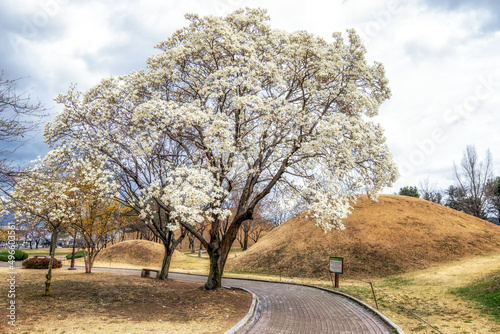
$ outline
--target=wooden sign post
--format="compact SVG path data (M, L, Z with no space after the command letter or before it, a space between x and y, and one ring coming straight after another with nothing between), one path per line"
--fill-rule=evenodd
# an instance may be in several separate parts
M332 280L332 284L335 288L339 288L339 287L340 274L343 274L343 258L339 257L330 257L330 261L329 270L331 274L335 274L335 283L333 283L333 276L331 276Z

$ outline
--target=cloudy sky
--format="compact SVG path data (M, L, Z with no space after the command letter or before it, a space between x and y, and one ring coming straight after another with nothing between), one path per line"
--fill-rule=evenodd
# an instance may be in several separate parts
M154 1L150 0L133 1L3 0L0 4L0 70L4 70L4 78L25 78L18 82L18 91L30 89L30 94L39 98L54 116L62 109L52 100L60 93L66 92L70 84L77 83L80 90L85 90L111 74L115 76L143 68L148 57L156 52L155 45L188 23L184 18L185 13L223 16L242 6L268 8L272 27L289 31L306 30L327 39L335 32L355 28L365 43L369 60L383 62L392 91L392 98L382 106L377 120L385 128L387 140L402 175L394 187L385 189L384 193L392 193L407 185L418 186L426 177L439 188L445 188L452 183L453 162L459 162L467 145L475 145L480 158L484 158L486 150L490 148L493 158L495 176L500 174L500 2L496 0L415 0L399 1L377 0L265 0ZM24 163L48 152L43 142L40 130L33 140L23 145L12 156Z

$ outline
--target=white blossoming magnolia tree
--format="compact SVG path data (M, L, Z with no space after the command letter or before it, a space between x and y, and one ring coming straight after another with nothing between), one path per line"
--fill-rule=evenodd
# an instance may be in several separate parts
M62 166L59 156L52 151L45 158L34 161L22 174L23 176L18 181L11 195L11 208L17 220L38 220L43 221L46 228L51 232L50 257L48 272L46 276L45 289L45 296L50 295L50 288L55 250L59 232L64 228L70 225L72 220L71 205L68 193L71 187L66 180L66 175L62 170Z
M52 232L51 240L49 269L46 278L45 296L49 296L52 273L52 268L59 231L82 222L82 214L89 214L86 209L80 207L82 198L74 196L76 192L80 192L80 186L92 184L92 195L103 200L116 192L116 185L108 181L109 173L100 169L101 164L97 161L74 160L64 146L51 151L42 159L35 160L22 174L11 194L10 208L18 220L38 220L43 222L48 230Z
M46 141L53 144L65 144L75 150L92 152L106 158L108 165L135 194L138 207L144 217L151 216L151 209L145 204L153 202L175 219L174 229L180 225L198 238L210 256L210 271L205 289L215 289L220 287L223 270L228 254L242 223L251 218L258 203L266 196L282 197L290 202L300 198L309 202L310 215L324 231L343 228L341 220L349 214L355 193L366 192L373 198L383 187L391 185L397 173L380 126L368 120L377 114L380 104L391 96L382 64L369 65L365 59L365 49L354 31L348 31L346 41L336 32L331 42L302 31L291 33L270 29L265 9L236 10L226 17L202 17L187 15L191 23L157 46L162 52L149 58L147 70L116 78L106 79L85 93L79 92L73 87L57 100L64 105L64 110L45 130ZM234 217L223 235L219 226L229 213L226 203L236 184L239 192ZM211 223L209 237L202 236L193 226L205 218Z

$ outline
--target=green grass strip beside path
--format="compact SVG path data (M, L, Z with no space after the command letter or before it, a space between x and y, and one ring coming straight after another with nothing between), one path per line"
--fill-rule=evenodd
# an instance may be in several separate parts
M491 315L495 321L500 322L500 269L479 281L464 287L453 289L452 293L465 299L471 300L477 302L477 307L483 314Z

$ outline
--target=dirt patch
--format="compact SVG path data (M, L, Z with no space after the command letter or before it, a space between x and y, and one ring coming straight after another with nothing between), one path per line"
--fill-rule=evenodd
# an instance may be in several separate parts
M16 278L17 289L16 302L17 325L14 331L4 320L0 324L0 333L127 333L159 332L180 333L223 333L242 319L248 311L252 300L251 294L238 290L221 289L216 291L206 291L201 288L202 284L168 280L163 281L132 276L100 273L87 274L62 270L57 270L54 275L50 297L43 297L45 270L25 270L19 269ZM8 273L2 267L1 276L5 277Z
M491 223L440 205L412 197L392 195L381 195L378 202L372 202L365 196L360 197L351 215L345 221L346 230L325 233L306 217L306 212L300 213L269 233L255 245L238 257L228 261L227 270L244 272L248 271L304 277L323 277L328 275L328 261L330 256L344 257L345 274L352 277L385 276L406 272L478 254L487 253L496 250L500 247L500 227Z

